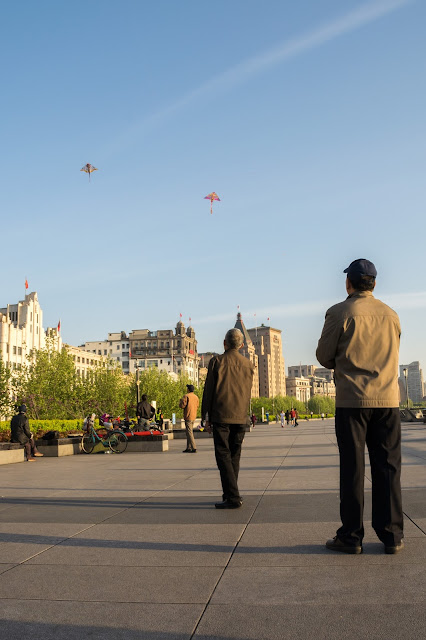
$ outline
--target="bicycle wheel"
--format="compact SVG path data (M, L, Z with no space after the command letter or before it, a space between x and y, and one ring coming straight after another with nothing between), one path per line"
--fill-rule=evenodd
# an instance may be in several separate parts
M115 453L122 453L126 450L128 442L126 435L120 431L114 431L109 435L108 442L111 450Z
M94 439L92 435L86 433L86 434L83 435L81 442L81 448L83 452L89 454L93 451L95 444Z

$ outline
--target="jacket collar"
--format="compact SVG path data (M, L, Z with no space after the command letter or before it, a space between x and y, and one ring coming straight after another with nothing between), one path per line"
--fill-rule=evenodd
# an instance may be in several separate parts
M356 291L348 295L347 299L353 298L368 297L374 297L372 291Z

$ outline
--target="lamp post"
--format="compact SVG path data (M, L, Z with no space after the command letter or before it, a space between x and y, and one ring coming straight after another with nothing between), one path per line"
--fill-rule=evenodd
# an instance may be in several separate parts
M408 369L404 367L403 372L405 380L406 396L406 402L407 410L409 407L408 386Z

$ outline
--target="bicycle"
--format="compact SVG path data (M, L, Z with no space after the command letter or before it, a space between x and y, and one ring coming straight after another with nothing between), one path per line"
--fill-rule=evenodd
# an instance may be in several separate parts
M121 431L116 429L110 430L100 428L96 432L92 425L87 432L83 434L81 442L81 448L84 453L90 454L93 450L96 444L102 443L105 448L109 448L113 453L122 453L126 450L128 443L127 436Z

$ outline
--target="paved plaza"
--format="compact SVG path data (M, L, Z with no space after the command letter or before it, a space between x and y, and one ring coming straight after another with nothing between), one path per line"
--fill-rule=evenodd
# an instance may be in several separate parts
M198 454L182 454L185 440L171 440L169 452L44 458L33 462L0 466L0 638L5 640L120 639L175 640L370 639L403 640L426 638L426 425L403 425L403 501L405 517L405 550L399 555L385 555L369 523L371 510L369 468L366 483L366 535L363 555L345 555L325 550L324 543L339 526L338 461L333 420L301 422L299 427L259 426L245 437L239 486L245 502L241 510L215 511L214 502L222 498L211 438L197 440Z

